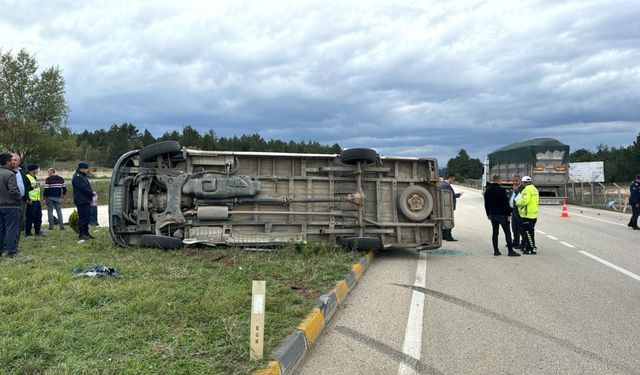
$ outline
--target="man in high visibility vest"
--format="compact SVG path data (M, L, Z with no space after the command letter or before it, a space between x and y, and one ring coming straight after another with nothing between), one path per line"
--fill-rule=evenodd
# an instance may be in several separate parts
M523 238L525 246L521 254L537 254L535 240L535 225L538 217L539 195L537 188L533 185L531 177L525 175L522 179L524 186L520 194L520 197L515 200L515 203L518 208L518 211L522 220Z
M26 210L25 237L29 237L33 235L31 232L32 226L35 231L35 235L41 235L42 210L40 198L41 194L40 189L40 185L36 178L39 167L37 164L31 164L27 166L27 176L31 189L28 193L27 207Z

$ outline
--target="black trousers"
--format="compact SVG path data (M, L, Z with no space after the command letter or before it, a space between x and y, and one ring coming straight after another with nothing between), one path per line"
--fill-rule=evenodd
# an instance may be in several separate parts
M89 235L90 211L90 203L80 205L76 205L78 213L78 219L77 224L79 236L85 236Z
M508 248L510 252L513 251L513 245L511 236L511 232L509 226L509 221L506 215L490 215L490 218L492 226L492 242L494 251L499 251L498 243L499 233L499 228L502 227L503 232L505 236Z
M638 218L640 215L640 208L635 205L631 205L632 212L632 216L628 225L628 226L633 227L637 227L638 225Z
M26 207L26 214L25 235L32 235L31 230L33 226L36 235L41 233L42 209L40 201L35 201L31 201Z
M517 247L520 243L520 239L523 228L522 227L522 219L519 215L517 208L514 208L512 215L511 227L513 235L513 245Z
M535 225L538 219L522 218L522 222L523 230L522 234L525 245L524 250L532 250L536 248L535 239Z

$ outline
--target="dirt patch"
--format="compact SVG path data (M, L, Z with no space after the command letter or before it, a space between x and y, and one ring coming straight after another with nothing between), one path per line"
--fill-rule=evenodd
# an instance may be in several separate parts
M302 297L309 298L314 298L318 297L318 293L314 289L310 287L304 282L289 280L291 281L286 281L286 285L298 295Z

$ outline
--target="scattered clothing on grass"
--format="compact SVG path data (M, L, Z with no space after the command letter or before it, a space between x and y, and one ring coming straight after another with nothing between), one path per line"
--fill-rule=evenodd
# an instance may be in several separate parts
M120 275L115 268L114 268L99 264L95 264L86 269L78 268L73 269L74 277L84 276L93 277L105 277L110 276L115 277L119 277Z

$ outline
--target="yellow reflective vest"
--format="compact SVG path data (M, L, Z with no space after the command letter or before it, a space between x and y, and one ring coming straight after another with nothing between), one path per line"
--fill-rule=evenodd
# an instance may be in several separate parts
M539 205L539 194L537 190L534 185L530 184L525 186L525 188L521 191L519 199L516 200L515 203L518 208L519 215L523 218L535 219L538 215Z
M33 189L29 191L29 196L30 200L34 201L38 201L40 198L40 190L39 185L37 182L36 178L30 174L26 174L27 177Z

